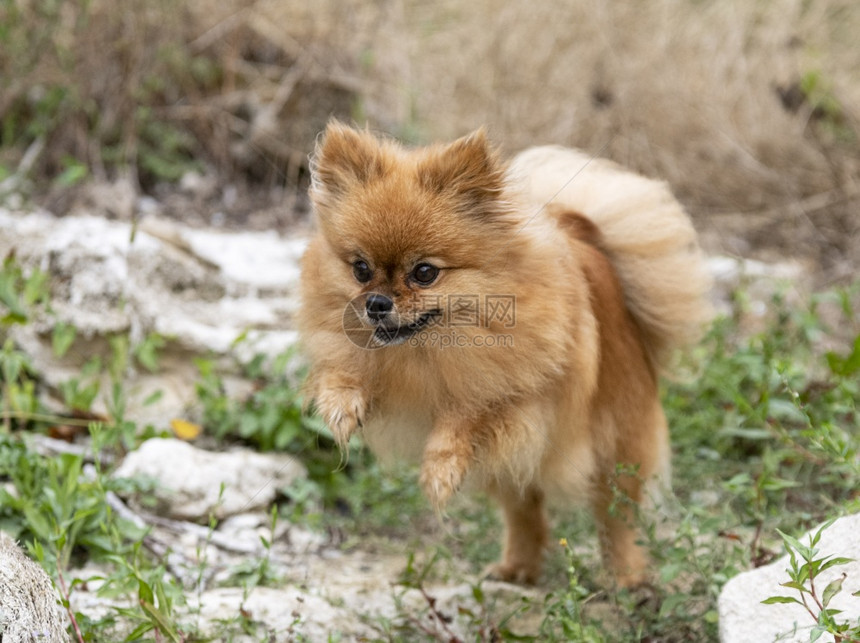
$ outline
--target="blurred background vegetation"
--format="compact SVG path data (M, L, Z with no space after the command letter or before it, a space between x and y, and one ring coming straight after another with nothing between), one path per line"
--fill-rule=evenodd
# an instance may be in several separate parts
M88 185L123 185L132 195L127 208L108 208L107 216L142 216L146 197L167 203L191 176L209 185L206 206L226 213L228 226L251 226L249 212L264 208L281 213L256 220L269 227L302 222L308 161L315 139L331 115L416 143L456 137L484 124L506 153L544 142L578 146L667 181L692 214L709 252L803 261L827 293L802 304L768 299L763 320L742 289L735 293L731 315L716 324L694 360L709 366L665 387L666 407L674 433L678 528L669 541L651 538L661 583L651 602L622 594L598 627L578 608L608 602L592 575L598 560L580 566L572 549L557 551L548 573L553 590L542 606L539 640L717 640L716 597L727 578L775 557L774 528L793 531L860 506L857 433L860 360L858 286L845 290L860 268L860 5L854 0L654 0L648 3L593 0L559 2L419 0L136 0L0 0L0 205L22 210L43 206L60 216L79 208ZM41 377L6 331L48 315L55 356L68 352L77 331L55 319L49 305L50 275L36 268L24 270L11 255L0 266L0 485L0 526L20 539L57 580L79 559L110 557L116 571L106 585L137 592L152 609L120 612L139 632L197 636L182 607L180 582L140 554L140 529L109 515L105 499L122 485L101 474L83 476L84 455L42 456L10 434L54 428L59 419L40 405ZM351 537L345 548L380 530L417 552L449 536L423 504L415 485L380 475L366 452L354 451L347 467L317 421L302 416L292 381L283 375L287 354L268 365L255 357L242 373L256 384L249 398L230 399L216 363L200 359L197 392L204 429L216 439L293 452L310 470L306 484L288 490L282 516ZM92 452L120 455L165 428L139 426L125 416L129 364L156 371L163 337L110 339L110 357L92 362L61 387L62 406L91 437ZM460 538L451 540L452 554L478 569L498 555L496 518L481 500L458 507ZM376 626L382 640L395 640L402 627L410 640L441 640L409 611ZM109 619L94 621L76 612L82 640L104 640ZM422 571L410 561L399 586L420 588L436 556ZM267 552L245 588L270 583ZM229 628L251 627L246 612L226 615ZM192 209L184 202L166 213L189 219ZM106 398L107 416L90 412L97 396ZM102 369L110 373L108 390L99 390L96 378ZM564 522L556 531L566 537L584 530Z
M14 188L48 196L48 208L63 214L66 190L87 179L128 179L138 192L150 193L193 169L254 188L301 188L314 138L332 114L415 142L454 137L484 124L507 152L540 142L575 145L667 180L704 228L718 231L705 241L740 254L765 247L778 253L787 247L841 278L856 264L857 206L860 195L860 46L860 8L854 0L749 2L745 0L659 0L645 4L589 0L536 4L523 0L424 3L412 0L290 2L283 0L147 0L118 4L101 0L0 0L0 193Z

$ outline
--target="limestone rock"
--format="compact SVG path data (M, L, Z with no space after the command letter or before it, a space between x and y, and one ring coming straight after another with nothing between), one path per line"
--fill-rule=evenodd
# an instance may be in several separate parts
M772 596L795 596L797 592L779 585L788 580L789 557L786 555L769 565L742 573L732 579L725 585L719 598L720 639L724 643L759 643L777 640L785 642L807 642L815 621L800 604L780 604L766 605L760 602ZM820 592L832 581L847 573L842 590L832 601L828 607L842 610L842 617L855 625L860 615L860 598L850 595L860 589L860 526L860 513L841 518L823 532L816 557L832 556L854 558L854 562L826 570L816 578L816 587ZM798 539L802 544L808 545L812 534L817 533L817 527ZM818 641L833 641L833 637L824 635Z
M751 314L762 317L772 306L772 298L777 293L784 293L788 302L799 303L811 292L811 271L803 263L791 259L775 263L766 263L756 260L725 256L713 256L708 259L708 266L713 279L713 300L718 313L727 315L731 314L733 293L740 288L746 293Z
M263 454L244 449L227 452L210 452L176 439L155 438L146 441L136 450L128 454L114 475L123 478L142 476L155 479L159 486L148 496L157 502L156 512L167 517L199 522L205 521L212 515L219 519L236 514L250 512L268 507L275 498L278 489L305 475L305 470L302 464L287 454Z
M279 588L256 587L248 595L242 588L217 588L203 593L200 597L200 614L204 623L211 623L218 619L228 619L241 613L259 625L258 630L265 630L265 640L283 642L298 640L325 641L335 632L347 640L368 640L373 630L360 622L349 610L334 605L325 599L295 587ZM259 641L263 631L257 631L254 636L239 636L230 640L241 641ZM204 625L204 635L209 627Z
M94 216L53 217L46 212L16 213L0 207L0 260L11 252L25 267L37 266L51 276L51 306L57 318L37 319L8 331L49 385L55 387L79 375L84 364L94 356L110 359L109 337L127 332L133 344L154 332L167 339L158 373L128 372L127 389L138 394L128 401L128 419L163 425L194 400L194 355L231 355L247 361L257 353L276 355L295 343L296 335L290 320L298 304L299 259L307 243L304 233L296 232L289 238L273 232L229 232L193 229L171 220L145 217L138 226L129 221L113 221ZM69 352L60 360L53 353L50 332L55 321L63 321L77 328L77 339ZM148 399L157 389L164 393L155 404L145 405L136 401ZM94 411L105 413L102 397L96 400ZM101 391L109 391L110 383L105 376Z
M46 572L26 555L7 534L0 532L0 640L12 642L29 642L44 641L57 642L69 640L66 630L66 618L51 580Z

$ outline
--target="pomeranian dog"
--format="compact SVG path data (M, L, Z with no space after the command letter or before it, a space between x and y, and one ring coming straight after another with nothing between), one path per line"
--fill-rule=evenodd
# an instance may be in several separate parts
M306 392L341 446L358 432L379 458L419 460L421 488L438 512L466 483L489 492L502 506L506 531L502 560L489 571L494 578L530 584L538 580L549 531L544 502L587 503L595 515L605 560L619 586L637 585L646 579L647 557L638 539L635 517L655 480L668 480L670 459L667 425L658 394L658 374L675 348L695 339L709 316L707 270L690 220L664 184L630 173L615 164L560 147L536 147L504 163L481 130L448 144L414 149L332 121L319 141L313 158L311 197L318 229L303 258L299 331L311 365Z

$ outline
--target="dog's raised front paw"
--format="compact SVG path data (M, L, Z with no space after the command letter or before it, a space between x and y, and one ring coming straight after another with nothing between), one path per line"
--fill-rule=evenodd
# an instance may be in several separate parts
M366 402L363 394L358 388L344 387L327 388L318 392L315 398L315 406L320 415L329 427L337 444L341 447L345 447L350 438L362 425L366 412Z

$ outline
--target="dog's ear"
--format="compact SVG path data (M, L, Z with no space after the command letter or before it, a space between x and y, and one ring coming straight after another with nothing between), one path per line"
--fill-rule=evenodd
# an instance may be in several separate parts
M451 194L461 198L467 207L476 208L480 211L485 211L484 206L497 201L501 197L505 184L505 165L487 139L486 131L482 128L470 134L432 152L419 168L419 179L423 187L435 192Z
M315 199L329 197L337 198L358 184L364 184L385 173L385 165L379 142L369 132L357 130L343 124L336 120L331 120L317 143L311 162L312 184L311 194Z

